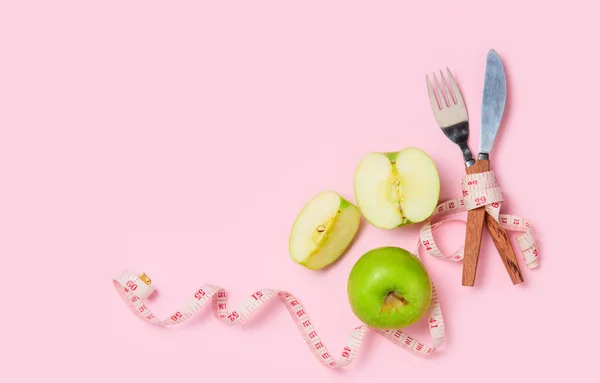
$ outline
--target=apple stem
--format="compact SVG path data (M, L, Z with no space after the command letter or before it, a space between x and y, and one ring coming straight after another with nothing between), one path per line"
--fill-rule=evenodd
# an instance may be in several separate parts
M402 305L406 304L406 299L403 297L394 292L391 292L387 295L390 295L397 299L401 302Z

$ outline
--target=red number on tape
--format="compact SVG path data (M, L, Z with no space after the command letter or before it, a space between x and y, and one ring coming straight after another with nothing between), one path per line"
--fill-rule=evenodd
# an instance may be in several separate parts
M134 291L137 289L137 284L133 283L133 281L127 281L126 286L130 288L133 292Z
M264 295L260 292L257 292L252 295L252 296L255 300L259 300L259 298L260 298Z
M425 240L424 242L423 240L423 245L426 249L427 250L432 250L432 246L431 248L429 240Z
M343 357L348 358L350 355L351 350L350 348L346 346L344 349L343 353L342 354Z

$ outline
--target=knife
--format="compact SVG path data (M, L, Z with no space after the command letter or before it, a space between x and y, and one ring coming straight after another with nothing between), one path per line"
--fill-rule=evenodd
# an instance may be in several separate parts
M503 116L506 102L506 77L503 63L497 52L491 48L487 54L482 101L482 107L480 133L480 145L476 164L466 168L467 174L483 173L490 170L489 156ZM486 213L485 207L469 210L467 222L467 232L464 249L465 249L463 265L463 286L474 286L480 249L483 226L485 220L490 234L513 283L517 284L523 281L515 255L507 233L492 216Z
M506 79L504 67L500 57L496 51L492 49L488 53L486 61L486 66L483 91L480 133L480 145L478 157L479 160L488 160L496 136L503 116L506 102Z

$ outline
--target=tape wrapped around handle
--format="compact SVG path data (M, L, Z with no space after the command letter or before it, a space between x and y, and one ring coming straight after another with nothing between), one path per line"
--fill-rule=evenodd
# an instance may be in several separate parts
M499 213L504 196L498 184L493 171L468 175L462 178L462 197L445 201L439 204L432 215L423 225L420 230L420 242L418 248L422 245L427 253L437 258L458 262L462 260L464 255L464 245L449 255L442 254L437 246L433 237L433 229L453 221L462 222L466 224L465 220L454 218L439 219L444 216L456 214L480 207L484 205L486 210L506 231L519 232L523 233L516 237L519 249L527 268L533 269L539 266L539 251L532 230L532 225L527 221L519 216Z

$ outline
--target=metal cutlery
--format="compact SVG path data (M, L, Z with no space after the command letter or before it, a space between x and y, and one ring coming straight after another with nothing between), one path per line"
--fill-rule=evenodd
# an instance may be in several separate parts
M446 136L453 142L459 146L462 152L466 167L470 167L474 165L475 161L467 143L469 135L468 113L460 91L449 69L446 67L456 102L453 98L446 80L440 69L440 75L443 86L441 87L434 72L435 89L439 95L439 104L437 101L434 90L428 76L426 77L427 81L427 86L431 103L436 121Z
M432 85L428 75L426 76L428 92L434 116L443 133L453 142L458 145L461 150L467 174L483 173L490 170L489 155L502 118L506 97L506 84L503 67L499 57L495 51L490 50L487 58L482 111L480 148L477 160L474 159L467 143L469 135L469 123L467 109L460 91L450 70L446 68L451 86L449 86L442 71L440 69L441 85L434 72L433 77L435 86ZM469 210L467 214L467 229L465 239L462 284L466 286L473 286L475 279L480 249L484 220L486 224L513 284L517 284L523 281L515 255L507 233L492 216L486 213L485 207L478 208Z

